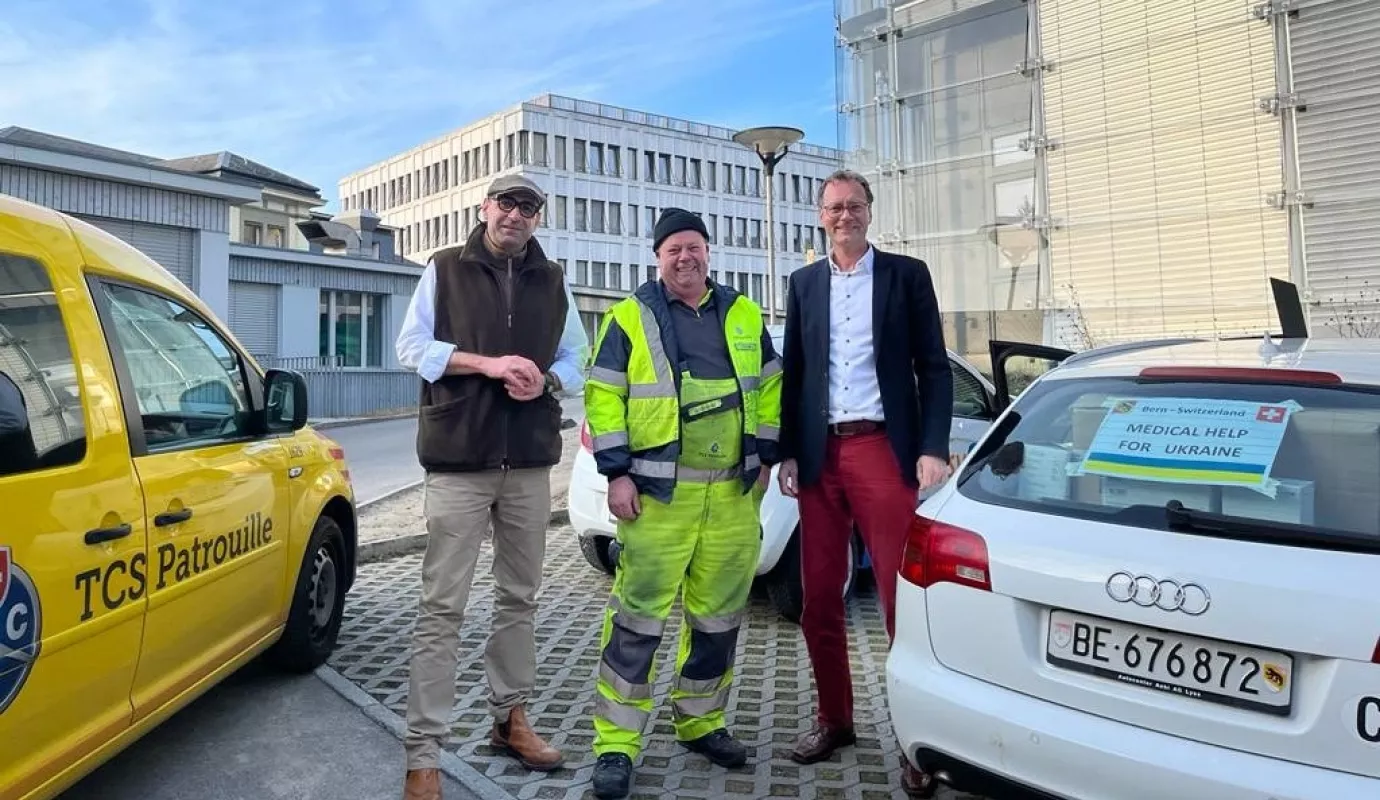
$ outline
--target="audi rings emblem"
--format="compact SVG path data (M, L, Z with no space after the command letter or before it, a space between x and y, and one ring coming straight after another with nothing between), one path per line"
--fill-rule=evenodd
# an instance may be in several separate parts
M1212 599L1206 589L1195 583L1179 583L1169 579L1162 580L1146 575L1134 575L1124 570L1111 575L1105 586L1107 593L1114 601L1122 603L1130 602L1145 608L1153 607L1168 612L1179 611L1192 616L1197 616L1207 612Z

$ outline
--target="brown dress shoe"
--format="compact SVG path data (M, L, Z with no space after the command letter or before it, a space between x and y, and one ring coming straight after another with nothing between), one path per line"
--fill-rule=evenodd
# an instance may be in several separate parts
M907 760L903 760L902 787L907 796L915 798L932 798L938 790L938 782L931 774L918 770Z
M825 760L838 748L851 745L857 741L853 728L836 728L818 724L799 738L791 755L792 760L800 764L810 764Z
M507 723L495 723L491 738L492 744L504 750L529 770L545 772L556 770L563 766L564 758L561 752L547 743L532 729L526 718L524 709L520 706L512 709Z
M442 800L441 784L439 770L434 768L411 770L407 772L404 789L403 800Z

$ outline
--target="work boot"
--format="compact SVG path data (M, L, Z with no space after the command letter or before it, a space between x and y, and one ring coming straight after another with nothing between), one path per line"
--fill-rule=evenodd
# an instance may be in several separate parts
M442 800L441 784L438 768L409 770L406 775L403 800Z
M507 722L503 723L495 722L490 740L494 746L504 750L519 761L525 767L532 771L548 772L558 769L564 765L563 754L543 740L531 727L526 718L524 710L520 705L512 709Z
M623 798L629 794L631 786L633 767L631 759L624 753L604 753L599 756L592 776L593 793L598 798Z
M703 755L715 764L727 768L735 768L744 765L747 760L747 747L739 742L725 729L721 728L697 739L681 742L682 745L692 751Z

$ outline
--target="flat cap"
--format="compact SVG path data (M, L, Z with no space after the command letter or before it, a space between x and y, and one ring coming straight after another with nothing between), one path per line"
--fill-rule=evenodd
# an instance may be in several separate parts
M495 198L506 195L528 194L534 199L542 203L546 202L546 196L535 182L521 175L505 175L497 178L491 182L486 193L487 197Z
M679 208L671 207L664 210L655 224L653 234L653 251L655 252L663 241L670 236L681 231L694 230L701 234L707 241L709 237L706 226L699 216L689 211Z

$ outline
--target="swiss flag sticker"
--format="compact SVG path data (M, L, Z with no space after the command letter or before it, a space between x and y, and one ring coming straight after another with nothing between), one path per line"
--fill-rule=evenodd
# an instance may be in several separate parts
M9 586L11 573L10 568L10 548L7 546L0 546L0 606L3 606Z
M1261 406L1258 411L1256 420L1261 422L1276 423L1280 423L1284 421L1287 415L1287 409L1279 406Z

